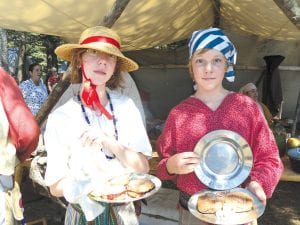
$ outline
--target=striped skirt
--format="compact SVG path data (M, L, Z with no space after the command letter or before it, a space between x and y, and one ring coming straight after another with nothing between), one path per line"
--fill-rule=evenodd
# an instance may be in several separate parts
M112 204L108 204L103 213L101 214L92 221L91 222L87 222L81 210L76 207L75 208L71 205L69 204L66 211L65 221L64 225L137 225L139 224L138 219L135 213L135 209L133 203L127 203L129 204L116 205Z

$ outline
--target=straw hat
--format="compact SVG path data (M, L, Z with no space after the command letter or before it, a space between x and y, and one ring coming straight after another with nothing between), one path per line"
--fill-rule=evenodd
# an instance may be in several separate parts
M55 53L61 58L65 60L70 61L72 57L73 51L75 49L92 49L97 50L113 55L117 56L121 63L121 70L130 72L138 69L138 65L132 60L124 56L120 50L121 46L121 41L119 36L112 30L108 28L100 26L95 26L97 27L92 27L87 29L83 31L80 37L78 44L64 44L56 48Z

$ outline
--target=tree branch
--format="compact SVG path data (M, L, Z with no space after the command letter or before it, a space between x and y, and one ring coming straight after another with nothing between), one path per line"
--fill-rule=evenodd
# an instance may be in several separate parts
M299 29L300 29L300 8L297 2L297 0L273 0L277 5L284 13L291 22Z

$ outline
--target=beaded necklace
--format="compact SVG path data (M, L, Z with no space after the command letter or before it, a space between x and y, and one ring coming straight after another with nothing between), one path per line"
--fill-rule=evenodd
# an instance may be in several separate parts
M114 127L114 136L117 141L118 139L118 132L116 124L116 117L115 117L113 105L109 94L107 91L106 93L108 100L110 108L112 115L112 119ZM79 101L81 105L81 109L84 116L85 120L89 126L90 125L91 125L90 121L86 112L84 105L83 105L80 97L79 94L77 95L78 101ZM116 157L115 155L111 156L105 154L106 158L108 159L112 159ZM101 150L103 153L102 147Z

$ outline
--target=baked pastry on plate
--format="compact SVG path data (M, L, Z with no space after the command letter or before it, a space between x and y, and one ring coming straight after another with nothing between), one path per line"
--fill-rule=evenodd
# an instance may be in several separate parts
M225 211L228 212L228 211L236 213L245 212L252 210L253 206L253 200L251 196L244 192L239 191L235 192L228 192L206 193L203 195L199 196L197 203L197 208L199 212L203 213L207 213L214 214L221 211Z
M151 180L147 179L132 179L134 180L130 180L127 186L127 194L131 197L136 198L141 196L149 192L155 188L155 185Z

